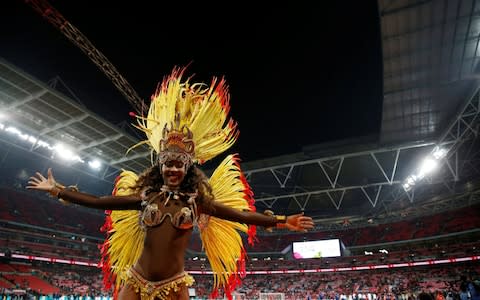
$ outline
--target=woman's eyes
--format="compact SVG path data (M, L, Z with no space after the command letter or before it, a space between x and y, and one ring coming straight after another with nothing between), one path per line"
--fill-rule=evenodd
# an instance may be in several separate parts
M174 165L177 168L181 168L183 167L183 163L181 162L173 162L169 161L171 162L166 162L165 165L169 168L173 167Z

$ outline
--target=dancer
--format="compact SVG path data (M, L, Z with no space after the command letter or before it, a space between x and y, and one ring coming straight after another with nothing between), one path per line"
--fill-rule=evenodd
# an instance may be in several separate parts
M158 300L189 299L187 287L193 284L193 278L184 271L184 258L193 226L198 226L202 243L214 274L214 289L212 296L216 295L219 288L223 288L228 298L245 274L245 252L239 232L249 233L249 243L254 241L255 226L284 228L294 231L306 231L314 227L312 219L302 214L287 216L274 215L270 210L263 214L255 212L253 194L239 166L238 155L228 155L208 179L197 166L225 151L233 144L239 135L233 119L226 122L229 109L229 98L228 89L224 80L213 79L211 85L190 83L190 79L182 81L184 69L174 69L173 73L165 79L153 97L147 117L136 115L138 128L146 134L148 139L138 144L148 144L152 150L152 166L139 176L130 171L123 171L116 181L112 196L99 197L79 192L57 183L50 168L46 177L39 173L30 178L28 189L46 191L61 200L89 207L106 210L107 216L104 228L108 235L102 249L102 262L106 287L115 284L115 297L122 299Z

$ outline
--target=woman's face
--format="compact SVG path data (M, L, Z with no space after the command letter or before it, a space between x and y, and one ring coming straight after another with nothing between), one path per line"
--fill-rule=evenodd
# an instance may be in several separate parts
M161 167L162 175L164 182L168 187L173 188L178 188L183 180L185 176L185 165L183 162L176 160L167 160Z

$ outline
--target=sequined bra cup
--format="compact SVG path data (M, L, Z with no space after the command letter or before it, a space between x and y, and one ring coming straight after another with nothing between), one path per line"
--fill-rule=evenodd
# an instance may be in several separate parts
M153 193L148 196L141 196L145 199L142 202L142 210L140 214L140 222L144 228L151 227L156 227L162 224L166 217L170 218L172 224L175 228L187 230L187 229L191 229L196 221L197 211L195 200L197 193L184 193L170 190L163 186L161 192ZM184 199L187 198L188 207L183 207L177 212L173 214L169 212L167 213L163 213L156 200L163 201L163 207L165 208L169 201L174 201L180 199Z

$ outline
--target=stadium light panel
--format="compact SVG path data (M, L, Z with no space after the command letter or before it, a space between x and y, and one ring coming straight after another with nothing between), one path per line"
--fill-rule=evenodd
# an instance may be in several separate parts
M7 132L18 135L19 137L22 134L20 130L15 127L11 126L9 126L4 130Z
M46 148L52 151L56 154L61 158L65 160L84 163L85 161L79 156L67 147L60 143L52 147L47 141L40 140L33 136L22 132L22 131L17 128L13 126L7 125L0 123L0 130L2 130L17 137L19 140L27 141L33 145L37 147L41 147ZM101 166L101 162L99 166Z
M84 162L80 157L67 147L60 143L54 146L55 153L57 153L60 158L69 161L73 161Z
M90 163L88 163L91 168L95 170L99 170L100 169L102 165L100 161L96 159L94 160L88 162Z
M438 165L437 161L434 160L430 158L426 158L422 163L422 164L420 168L419 174L426 174L430 173L436 169Z
M442 159L447 155L448 151L446 149L436 146L431 154L424 159L418 169L416 174L409 175L405 180L404 184L402 185L405 191L409 191L415 184L425 178L425 176L437 169L439 165L438 161Z
M438 160L444 158L447 154L447 150L442 148L436 147L433 152L432 155L434 158Z

